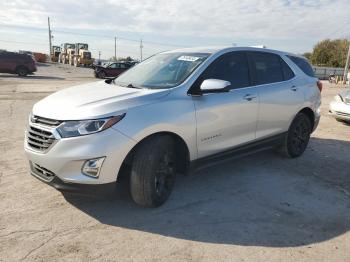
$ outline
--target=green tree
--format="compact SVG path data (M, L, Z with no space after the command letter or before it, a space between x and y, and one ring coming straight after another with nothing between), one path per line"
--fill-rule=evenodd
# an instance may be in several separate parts
M316 44L311 55L309 59L312 64L320 66L339 67L345 67L346 57L348 50L349 45L349 41L345 39L338 39L334 40L326 39Z
M310 61L312 54L311 52L307 52L301 55L303 56Z

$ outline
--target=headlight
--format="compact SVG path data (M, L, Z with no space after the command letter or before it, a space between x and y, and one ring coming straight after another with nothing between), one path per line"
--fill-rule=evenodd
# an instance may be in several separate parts
M343 98L339 95L336 95L334 98L335 101L339 102L343 102Z
M61 136L61 137L65 138L70 137L74 137L84 135L92 134L109 128L121 120L125 115L126 114L124 114L116 116L107 118L92 120L70 121L63 122L58 128L57 126L57 130Z

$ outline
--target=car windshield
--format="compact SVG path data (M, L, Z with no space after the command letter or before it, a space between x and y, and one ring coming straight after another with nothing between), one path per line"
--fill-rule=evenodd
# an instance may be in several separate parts
M117 85L141 87L152 89L165 89L174 87L180 84L202 63L207 59L210 54L208 53L195 53L173 52L171 53L163 53L155 55L149 58L141 63L136 65L118 77L114 81Z

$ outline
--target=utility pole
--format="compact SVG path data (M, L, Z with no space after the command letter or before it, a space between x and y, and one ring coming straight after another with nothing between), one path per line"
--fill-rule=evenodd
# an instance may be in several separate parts
M101 52L100 50L98 54L99 58L99 60L100 62Z
M50 26L50 19L48 16L48 25L49 41L49 58L51 62L52 47L52 41L51 43L52 38Z
M116 53L116 39L118 38L114 37L114 60L116 61L117 60Z
M346 84L348 72L349 67L350 53L350 45L349 43L349 47L347 55L346 64L344 69L343 84Z
M140 62L142 62L143 58L143 52L142 54L143 45L142 38L140 41Z

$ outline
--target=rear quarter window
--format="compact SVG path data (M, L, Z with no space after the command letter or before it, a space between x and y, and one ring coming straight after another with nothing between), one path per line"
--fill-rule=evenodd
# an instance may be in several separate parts
M303 58L287 55L287 57L293 61L305 74L311 77L315 77L314 72L311 66L307 60Z
M292 79L295 76L292 70L291 69L283 59L280 59L281 64L284 78L285 81Z

